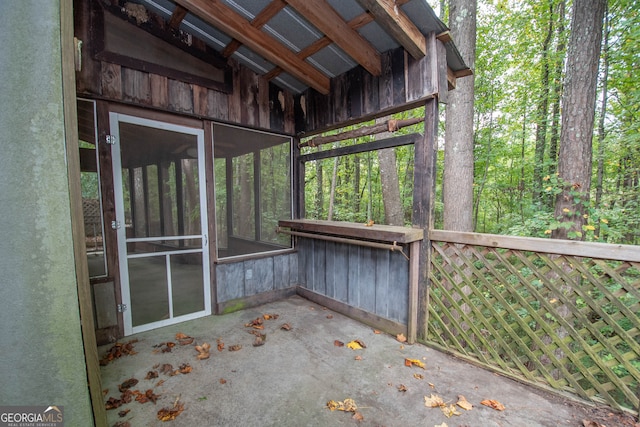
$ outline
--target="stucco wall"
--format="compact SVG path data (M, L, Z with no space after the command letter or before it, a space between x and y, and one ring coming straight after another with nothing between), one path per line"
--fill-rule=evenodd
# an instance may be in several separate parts
M0 2L0 313L0 405L63 405L66 426L87 426L93 424L81 334L71 232L69 188L67 178L62 90L60 27L60 0L22 0Z

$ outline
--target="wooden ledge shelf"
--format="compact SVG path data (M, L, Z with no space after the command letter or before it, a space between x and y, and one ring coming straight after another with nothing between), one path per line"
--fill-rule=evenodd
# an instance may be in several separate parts
M311 233L318 233L349 238L402 244L406 244L421 240L425 237L422 229L411 228L398 226L380 225L375 224L371 226L359 223L317 220L298 219L300 220L280 220L278 223L280 227L286 227L293 231L297 231Z
M417 339L418 301L420 248L425 232L421 229L383 225L368 226L360 223L300 219L278 221L278 231L303 238L299 244L300 293L332 309L389 332L398 328L390 325L406 326L408 343L414 343ZM344 250L344 244L370 247L369 251L387 250L400 252L407 260L392 255L374 255L370 252ZM318 240L327 240L322 245L314 244Z

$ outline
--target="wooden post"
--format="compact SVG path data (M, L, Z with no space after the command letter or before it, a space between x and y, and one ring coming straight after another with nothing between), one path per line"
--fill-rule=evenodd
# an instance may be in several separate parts
M423 139L417 142L415 146L413 211L412 226L424 229L424 238L421 243L419 254L418 291L417 318L417 331L418 339L425 340L427 335L428 317L428 288L429 282L428 278L431 254L431 242L429 236L429 231L433 226L433 210L435 194L438 118L438 98L435 97L426 101L425 109L424 132Z

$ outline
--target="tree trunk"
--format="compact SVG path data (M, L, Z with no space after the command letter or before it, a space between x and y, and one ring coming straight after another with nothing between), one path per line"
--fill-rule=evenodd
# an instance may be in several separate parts
M595 204L598 208L601 202L603 191L604 167L605 141L605 118L607 109L609 61L608 63L609 41L609 22L607 14L608 7L605 7L605 17L604 40L602 60L603 76L602 80L601 103L600 115L598 125L598 144L597 167L597 179L595 197Z
M547 125L548 117L550 68L549 63L549 50L551 41L553 34L553 2L549 1L549 15L547 33L542 46L542 55L541 59L542 71L540 81L540 93L537 108L534 172L533 181L533 202L539 204L542 202L542 193L544 165L546 146Z
M315 218L321 218L323 210L324 201L323 182L323 175L322 160L316 160L316 185L315 212Z
M586 222L584 216L587 207L591 182L592 144L599 56L601 47L603 19L606 0L576 0L574 3L569 44L565 88L562 99L562 119L558 171L560 180L563 184L562 191L556 198L555 216L559 221L569 224L568 228L559 227L552 233L552 237L563 239L583 239L582 227Z
M474 101L474 75L457 80L456 89L449 94L449 102L446 109L445 144L445 154L443 188L444 210L444 228L449 230L464 231L473 231L473 189L474 167L473 136ZM473 70L475 62L476 30L476 14L477 4L476 0L450 0L449 19L452 35L461 54L467 65Z
M380 171L385 220L385 224L401 226L404 225L404 218L400 193L399 178L398 180L396 157L395 152L393 148L382 149L377 151ZM388 132L375 135L376 140L390 137L391 133ZM376 122L380 122L384 123L388 118L376 119Z
M333 215L335 199L336 186L337 182L337 177L338 163L339 157L335 157L334 160L333 170L331 184L330 193L330 197L328 211L327 220L331 221L333 219Z

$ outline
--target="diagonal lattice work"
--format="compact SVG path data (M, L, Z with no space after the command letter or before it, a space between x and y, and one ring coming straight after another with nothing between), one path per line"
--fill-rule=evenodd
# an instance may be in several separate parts
M563 245L548 252L522 249L528 245L520 239L517 250L510 243L516 239L492 235L486 246L477 243L478 238L454 239L456 233L437 231L437 239L432 236L427 341L437 346L475 360L487 366L521 379L575 394L584 399L606 404L619 409L636 409L640 403L637 395L640 379L640 259L640 248L626 247L639 253L615 258L617 245L590 244L585 252L571 244L569 254L561 254ZM541 240L552 246L547 239L531 239L531 248L543 248ZM593 257L593 253L600 253L600 258ZM609 246L613 250L601 251ZM589 256L575 255L583 252Z

